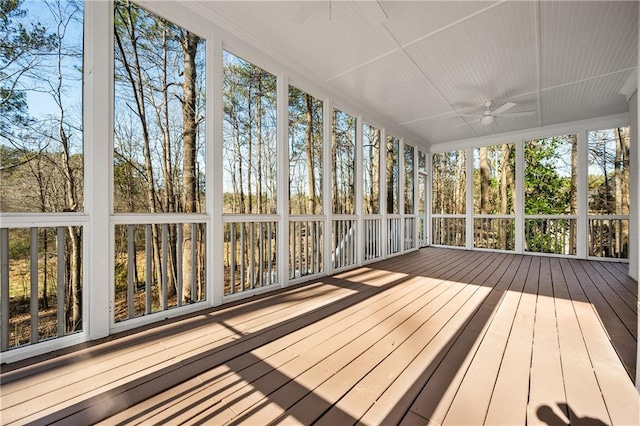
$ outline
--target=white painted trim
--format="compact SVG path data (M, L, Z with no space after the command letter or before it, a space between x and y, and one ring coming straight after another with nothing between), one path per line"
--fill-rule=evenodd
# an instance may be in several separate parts
M277 263L277 270L279 282L281 287L285 287L289 285L289 221L289 143L288 120L289 115L288 98L289 82L288 75L280 72L277 79L277 168L276 172L277 180L277 212L280 216L281 220L278 226Z
M357 218L356 240L358 243L356 247L356 257L358 260L357 265L360 266L364 263L364 229L363 206L364 189L363 187L364 181L363 176L364 172L363 167L363 154L364 150L363 146L364 128L363 130L364 123L361 115L356 117L356 123L355 174L355 211Z
M16 215L12 214L0 215L0 221L2 228L20 228L43 227L73 226L86 224L90 223L90 215L83 213L64 213L60 214L54 213L50 213L44 214L40 213L38 214L26 214Z
M86 228L83 244L84 252L83 266L84 270L83 293L85 303L83 311L84 329L90 339L105 337L109 334L111 313L110 303L113 285L113 265L112 244L104 244L112 240L109 216L112 211L113 125L114 71L113 52L113 1L85 2L85 31L83 107L85 160L85 212L89 215L90 221Z
M452 151L458 149L470 148L516 142L520 140L530 140L550 137L567 134L579 133L586 130L593 129L604 129L619 126L626 126L629 122L629 113L623 113L615 115L549 126L527 129L519 131L449 142L431 145L430 152L435 153Z
M426 151L426 171L427 175L426 182L427 187L425 197L425 224L426 246L429 246L432 242L432 174L432 169L433 153Z
M323 251L322 255L323 263L323 272L329 276L333 270L333 263L331 260L332 247L333 215L332 166L332 151L333 119L334 109L331 98L325 98L323 101L323 148L322 171L323 175L322 190L322 199L323 213L325 217L323 237Z
M464 216L465 218L465 244L467 249L472 249L474 245L473 218L474 207L473 204L473 178L474 148L468 148L465 150L466 160L465 158L466 174L465 178L466 180L465 185L466 189L465 212Z
M577 218L576 253L579 258L587 259L588 209L588 173L580 173L580 170L588 170L588 142L587 131L585 130L576 134L577 140L577 160L578 176L576 176L577 189Z
M524 140L519 140L515 142L516 158L515 183L516 189L514 194L515 212L515 253L524 253L524 234L525 230L524 219L525 208L524 195L524 161Z
M211 58L206 69L206 91L207 95L206 122L206 148L205 183L207 191L206 207L210 221L207 226L206 259L207 272L206 277L206 299L211 307L222 303L224 288L224 279L223 274L224 268L222 256L215 256L215 253L224 253L223 192L223 128L224 124L223 101L223 72L222 41L211 35L206 40L206 49L207 58Z
M380 260L386 258L388 249L387 228L387 216L388 218L386 200L386 167L387 133L386 128L382 127L380 130L379 172L379 214L382 215L380 229Z
M41 341L36 344L26 345L14 348L4 352L0 352L0 364L11 363L19 361L24 359L41 355L57 350L63 349L71 346L83 343L90 340L86 332L79 332L77 333L49 340Z
M631 98L638 88L638 68L635 68L625 83L622 87L620 91L621 94L625 95L627 102L629 102Z

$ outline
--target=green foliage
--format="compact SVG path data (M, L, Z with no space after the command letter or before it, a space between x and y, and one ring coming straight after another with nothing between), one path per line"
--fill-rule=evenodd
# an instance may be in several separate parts
M19 78L27 74L38 62L38 55L45 53L57 46L57 41L54 34L50 34L45 26L38 22L30 23L26 25L21 22L26 15L26 10L21 8L23 0L1 0L0 5L0 118L0 137L9 138L13 133L9 125L23 127L29 123L27 100L25 92L20 90Z
M524 184L525 194L525 214L569 214L569 209L571 198L571 177L565 177L560 175L557 165L561 160L560 153L561 144L565 143L564 138L549 138L525 142L525 180Z

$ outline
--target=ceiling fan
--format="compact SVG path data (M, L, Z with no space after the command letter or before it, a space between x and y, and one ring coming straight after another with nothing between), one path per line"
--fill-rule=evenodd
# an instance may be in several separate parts
M493 101L489 101L484 104L485 109L482 115L472 114L459 114L457 115L477 118L482 126L487 126L493 124L496 120L497 117L522 117L535 115L537 111L524 111L509 113L505 112L518 105L513 102L507 102L492 111Z

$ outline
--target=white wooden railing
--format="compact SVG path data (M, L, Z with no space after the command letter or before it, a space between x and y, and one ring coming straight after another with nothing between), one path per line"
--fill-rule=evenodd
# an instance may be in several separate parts
M336 270L357 264L358 263L357 250L357 217L351 217L332 220L332 252L331 256L333 269Z
M364 255L363 258L365 262L373 261L382 257L382 216L366 216L363 220Z
M524 222L525 231L524 236L525 251L539 253L556 254L574 256L577 252L577 216L569 215L530 215L525 217Z
M404 217L404 251L412 250L418 248L416 229L417 220L415 216Z
M79 244L75 249L82 253L82 240L83 226L65 226L0 229L0 286L1 290L0 315L0 346L2 352L18 347L77 333L82 331L82 261L78 266L77 282L74 289L69 284L70 270L70 261L66 255L70 244L69 233L73 232L79 239ZM73 290L80 294L70 294Z
M515 216L507 215L474 215L473 221L474 239L474 248L481 248L499 250L515 250Z
M224 295L229 295L274 285L279 283L277 264L277 244L278 222L269 217L261 217L252 216L243 218L235 218L229 222L225 222L224 227Z
M321 273L325 270L323 250L324 244L324 229L325 219L314 216L301 216L295 217L289 216L289 279L291 280Z
M115 322L120 322L205 300L206 255L205 250L206 223L176 223L169 219L164 220L159 218L156 223L115 223L114 301L113 312Z
M434 245L458 247L464 247L466 243L466 220L464 216L456 215L432 215L432 242Z
M402 242L402 218L398 215L389 215L386 220L387 224L387 240L386 255L392 255L400 253L403 247Z
M610 215L604 215L602 216L589 216L588 221L588 255L594 257L624 259L628 259L629 231L629 219L627 215L620 215L616 216Z

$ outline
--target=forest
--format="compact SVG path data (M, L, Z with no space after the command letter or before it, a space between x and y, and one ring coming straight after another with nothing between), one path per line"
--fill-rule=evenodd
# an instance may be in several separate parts
M322 272L330 261L335 269L354 263L360 246L355 239L357 197L361 197L363 216L373 224L368 238L380 244L381 214L391 215L387 234L390 239L400 235L401 216L425 212L425 194L414 178L416 165L423 174L427 166L424 155L398 138L335 107L293 85L289 85L287 111L277 112L277 76L226 50L222 59L222 153L224 294L275 284L285 271L278 271L279 256L288 256L289 279ZM7 288L2 290L2 306L8 306L9 323L3 323L3 350L83 330L84 224L85 149L92 142L83 140L83 2L79 0L8 0L0 3L0 182L0 212L36 215L58 213L62 224L0 229L0 255ZM206 44L203 38L126 0L114 1L114 94L112 188L114 227L113 320L119 322L206 299L206 149L206 89ZM579 201L588 205L587 254L594 257L626 258L628 254L629 202L629 127L588 132L588 168L578 167L578 137L574 134L524 141L524 182L516 180L516 143L510 143L432 154L432 244L466 246L467 216L472 218L473 248L516 250L516 194L524 198L524 251L573 255L577 254ZM287 147L278 146L278 114L285 114L288 127ZM288 253L278 253L280 226L288 227ZM285 225L275 219L281 201L291 219ZM587 200L578 200L578 179L587 181ZM363 131L362 151L357 149L356 136L359 125ZM330 225L322 219L327 212L336 216ZM279 184L284 186L285 200L278 200ZM330 239L331 253L324 253L324 242ZM325 136L323 127L331 121L331 133ZM366 247L366 253L379 253L379 247ZM362 157L362 169L356 169L358 155ZM286 161L277 161L286 147ZM473 191L467 197L467 178ZM278 183L278 172L288 180ZM362 188L355 188L361 173Z
M628 247L629 181L629 127L588 132L588 176L578 166L578 140L576 134L524 141L524 186L522 190L524 197L524 244L525 251L575 255L577 251L578 180L588 178L588 215L589 220L588 251L590 256L626 258ZM515 210L516 178L515 143L473 148L473 159L467 159L465 150L433 154L432 193L432 228L434 244L465 246L466 234L465 215L467 211L467 161L473 161L472 189L473 239L474 247L507 250L515 250Z

